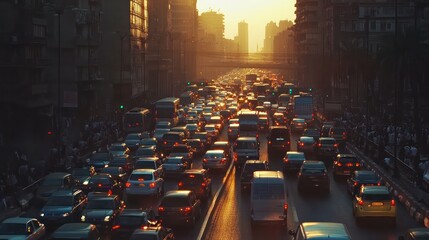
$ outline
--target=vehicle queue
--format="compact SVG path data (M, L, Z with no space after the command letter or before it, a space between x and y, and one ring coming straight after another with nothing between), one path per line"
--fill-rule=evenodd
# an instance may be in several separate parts
M392 195L372 171L366 170L363 165L355 156L343 153L347 136L347 130L331 122L318 123L308 109L314 110L311 93L300 92L293 95L274 91L273 85L259 82L253 78L244 78L241 89L229 87L219 81L201 89L196 88L181 95L181 99L186 99L186 105L181 104L181 100L171 97L157 101L152 109L134 108L124 114L124 129L127 134L122 142L111 144L108 149L93 154L87 161L85 167L73 169L71 173L55 172L45 177L36 193L37 201L42 207L38 218L15 217L4 220L0 225L0 236L24 235L28 239L60 239L69 239L77 236L81 239L100 239L107 233L114 239L144 239L148 236L156 236L160 239L174 239L174 229L186 227L193 228L201 219L203 210L212 195L211 173L224 174L232 164L240 176L241 190L250 192L251 208L250 220L253 226L278 223L283 229L286 225L289 206L285 182L291 173L298 175L298 190L303 194L308 191L319 190L325 194L329 194L328 168L332 168L336 182L346 180L351 199L352 208L350 212L359 223L364 218L387 218L394 227L396 220L396 203ZM319 234L342 234L343 239L351 239L345 226L340 223L307 223L301 223L297 229L288 231L293 239L312 239L307 234L319 227ZM145 201L150 197L159 202L157 208L142 209L126 207L133 201ZM268 159L260 159L260 132L267 132ZM271 156L281 156L283 171L270 171ZM294 99L300 99L300 112L306 112L305 118L299 118L294 112ZM166 179L177 180L177 190L164 191ZM291 151L291 134L301 135L297 141L298 151ZM202 169L194 168L193 164L197 157L202 157ZM334 232L322 233L326 224L336 226ZM229 141L220 141L219 136L225 128ZM278 95L278 99L268 101L266 95Z

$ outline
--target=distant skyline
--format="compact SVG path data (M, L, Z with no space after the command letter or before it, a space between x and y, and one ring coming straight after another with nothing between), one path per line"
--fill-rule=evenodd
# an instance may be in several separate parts
M265 35L265 25L271 21L278 23L281 20L289 20L294 22L295 18L295 6L296 0L197 0L197 7L200 15L202 12L213 11L225 14L225 38L234 39L238 32L238 23L241 21L246 21L249 25L249 52L256 52L257 46L258 45L260 51L262 48Z

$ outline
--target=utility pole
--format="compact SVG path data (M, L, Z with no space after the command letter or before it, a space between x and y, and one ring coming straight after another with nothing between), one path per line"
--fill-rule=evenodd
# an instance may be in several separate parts
M393 177L398 178L399 176L398 168L397 163L397 144L398 146L397 138L398 136L397 127L399 123L398 118L398 103L398 93L399 89L398 78L398 54L397 50L398 40L398 4L397 0L394 0L395 16L395 35L394 44L395 42L394 52L395 58L394 56L395 61L394 78L394 97L395 101L394 106L394 162Z

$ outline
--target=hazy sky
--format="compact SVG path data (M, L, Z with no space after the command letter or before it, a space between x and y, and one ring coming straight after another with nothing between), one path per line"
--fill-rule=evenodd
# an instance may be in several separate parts
M255 52L257 44L259 44L259 49L263 48L263 41L265 34L265 25L272 20L278 24L279 20L288 20L295 21L295 6L296 0L197 0L197 7L199 11L199 14L211 10L225 14L225 38L232 39L237 35L238 29L238 22L245 20L249 25L249 48L250 52Z

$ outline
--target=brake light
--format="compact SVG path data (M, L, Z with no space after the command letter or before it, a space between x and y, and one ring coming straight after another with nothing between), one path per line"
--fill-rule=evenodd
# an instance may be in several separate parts
M165 210L163 206L162 208L161 206L158 208L158 212L163 212Z
M353 186L357 186L358 184L359 183L355 182L354 181Z
M120 225L114 225L112 228L112 230L115 230L120 228Z
M108 193L107 191L108 196L112 195L112 190L109 189Z
M322 144L320 143L319 142L318 147L322 147Z
M395 206L396 204L394 199L392 199L391 202L391 206Z
M100 183L96 186L101 187L102 187L102 184Z
M132 185L131 184L130 182L126 182L126 185L125 183L126 188L128 188Z
M359 199L358 201L358 205L361 206L363 206L364 202L362 199Z
M288 205L286 202L284 205L284 212L286 213L288 209Z
M304 144L305 143L301 142L300 141L299 146L304 146Z
M204 181L201 185L202 187L206 187L207 185Z
M335 146L337 149L338 145L339 144L334 144L334 148Z
M167 143L167 141L164 141L164 145L168 144Z
M189 212L191 212L191 207L187 207L183 210L188 213Z
M178 182L178 186L181 187L183 186L183 182L179 181L181 182Z
M220 162L220 163L224 164L222 163L226 163L226 159L224 158L222 158Z
M284 162L287 163L290 161L286 158L284 158Z
M378 181L377 186L381 186L381 183L379 182Z
M357 167L360 166L360 163L355 163L355 167L356 165Z
M268 140L268 144L271 144L273 142L269 141Z
M209 162L208 161L208 159L204 158L203 161L205 163Z
M289 142L288 140L287 145L290 145L290 141Z

